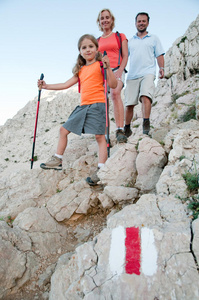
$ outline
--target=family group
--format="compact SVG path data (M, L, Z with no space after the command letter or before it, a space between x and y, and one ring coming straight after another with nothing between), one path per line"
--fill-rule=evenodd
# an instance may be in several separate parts
M159 38L155 35L148 32L147 29L149 25L149 15L145 12L139 12L135 18L136 33L132 38L128 40L124 33L113 32L115 25L115 18L110 9L104 9L99 12L97 19L97 23L102 34L97 40L93 35L87 34L81 36L78 42L78 46L79 54L75 65L73 69L73 77L63 83L53 84L48 84L43 80L38 80L38 85L41 89L54 90L60 90L67 89L79 82L81 97L81 102L71 114L66 122L60 129L59 139L56 152L46 163L43 163L39 166L44 169L51 169L62 170L62 158L68 142L68 135L72 132L78 135L84 134L94 134L98 145L98 166L95 173L86 179L89 185L96 185L99 180L97 173L98 169L103 167L107 159L106 126L106 108L105 103L106 99L104 89L104 68L106 71L108 88L113 102L114 115L116 126L116 139L118 143L126 143L128 138L132 133L131 126L135 104L141 103L143 120L143 134L149 134L150 128L150 116L155 87L154 82L156 75L156 61L159 68L159 78L164 78L164 52ZM123 105L121 93L125 83L125 100ZM129 59L129 67L126 82L125 81L126 66ZM102 56L105 50L107 55Z

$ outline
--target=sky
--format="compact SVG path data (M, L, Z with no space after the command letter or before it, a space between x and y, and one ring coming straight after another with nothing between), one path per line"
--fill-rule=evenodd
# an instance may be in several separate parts
M64 82L72 76L72 69L76 61L78 54L77 43L80 36L87 33L92 34L97 38L101 35L96 22L99 11L104 8L109 8L112 12L116 19L116 25L114 31L123 32L129 40L136 33L135 22L135 17L138 12L143 11L148 12L150 16L150 23L147 31L158 36L166 53L176 39L184 34L191 22L195 20L199 12L199 0L144 0L140 1L136 0L103 0L99 1L93 0L86 0L84 1L76 0L0 0L0 125L3 125L7 119L12 117L31 100L38 96L37 80L43 72L46 83L55 83Z

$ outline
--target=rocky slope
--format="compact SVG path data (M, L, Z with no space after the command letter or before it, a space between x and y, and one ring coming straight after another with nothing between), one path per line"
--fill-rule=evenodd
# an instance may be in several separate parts
M43 171L38 165L55 152L60 126L79 102L79 97L76 87L64 92L52 92L42 91L35 152L37 158L31 171L30 166L37 98L27 104L12 120L8 120L5 125L0 127L0 143L1 147L0 170L0 295L1 299L51 299L67 300L80 299L92 300L111 299L199 299L198 275L199 271L199 221L196 217L198 200L199 142L199 15L183 36L177 39L166 54L165 61L165 79L158 82L151 117L151 138L142 134L142 119L140 107L137 107L134 119L132 123L133 133L127 144L121 145L115 144L114 131L115 126L112 109L110 109L111 127L111 156L99 173L100 184L92 189L85 181L85 177L97 166L97 146L93 137L89 135L79 137L71 134L63 162L64 171ZM187 209L187 203L194 204L197 208ZM188 177L193 181L190 188Z

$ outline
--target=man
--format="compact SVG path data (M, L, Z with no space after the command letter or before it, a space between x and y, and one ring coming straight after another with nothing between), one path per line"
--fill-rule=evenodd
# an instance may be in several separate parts
M125 126L124 130L127 137L129 137L132 133L130 126L131 121L133 117L134 106L138 104L138 100L142 103L143 129L143 133L148 135L150 128L150 120L151 106L154 94L155 87L154 83L156 72L156 58L159 68L159 78L163 79L164 75L164 52L161 44L158 38L154 35L150 34L147 30L149 23L149 16L146 12L141 12L136 15L135 21L135 25L137 29L137 34L132 37L129 41L128 45L129 59L130 62L126 85L125 94L125 103L126 107L125 118Z

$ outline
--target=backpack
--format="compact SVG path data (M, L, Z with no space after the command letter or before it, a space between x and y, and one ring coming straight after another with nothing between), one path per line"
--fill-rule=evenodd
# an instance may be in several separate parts
M104 78L104 70L102 61L99 61L101 69L101 70L103 77L103 83L105 79ZM78 76L78 91L80 94L80 80Z
M119 50L118 66L119 67L120 66L120 62L122 55L122 41L120 33L117 31L116 30L115 36L118 44ZM99 41L101 37L100 36L97 40L99 43Z

